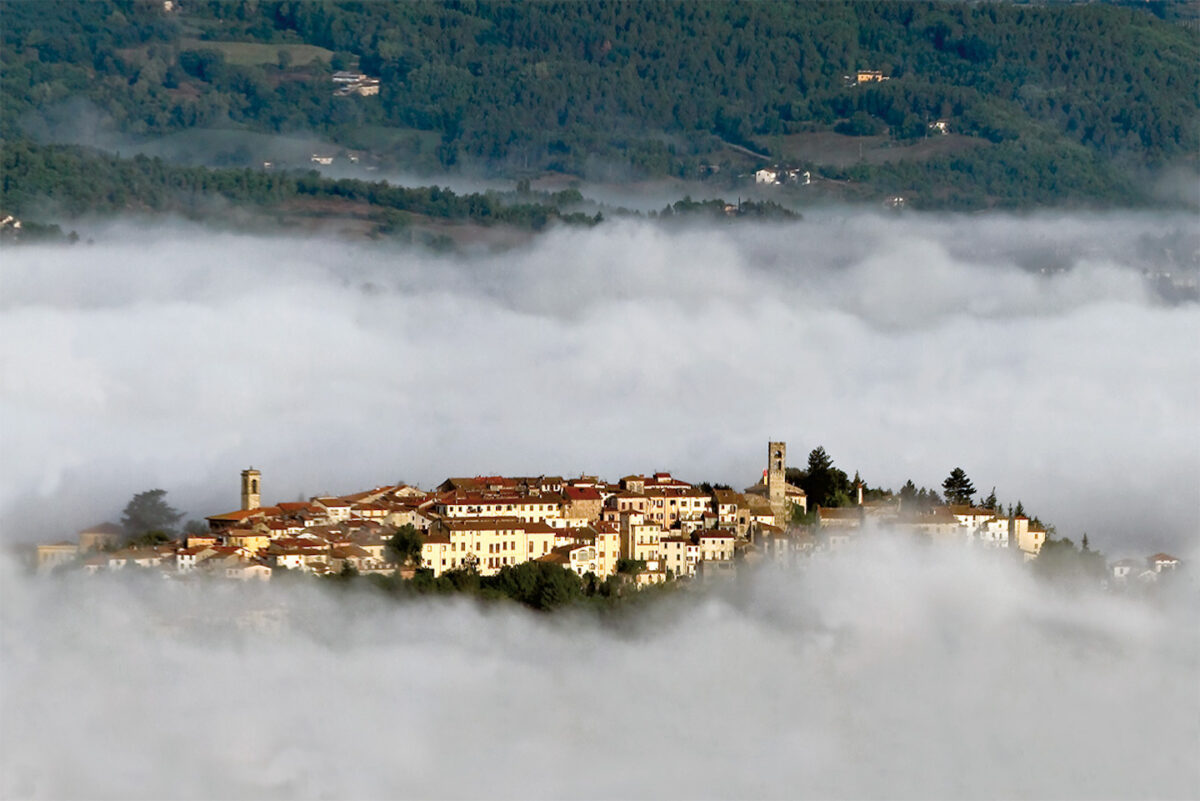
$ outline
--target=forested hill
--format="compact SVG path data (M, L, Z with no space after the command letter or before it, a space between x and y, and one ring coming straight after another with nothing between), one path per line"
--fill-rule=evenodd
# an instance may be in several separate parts
M730 182L759 167L777 164L806 170L853 200L903 192L919 205L955 207L1133 203L1149 201L1147 175L1165 166L1195 171L1200 143L1200 40L1195 23L1160 18L1146 9L1100 4L1053 4L621 2L531 3L502 2L366 3L92 0L85 2L4 2L0 133L6 140L61 135L86 100L117 133L141 140L187 130L235 127L264 133L314 133L382 166L435 170L476 168L515 178L551 171L590 177L680 177ZM379 79L379 95L334 94L334 69L353 69ZM858 70L875 71L887 81L858 80Z

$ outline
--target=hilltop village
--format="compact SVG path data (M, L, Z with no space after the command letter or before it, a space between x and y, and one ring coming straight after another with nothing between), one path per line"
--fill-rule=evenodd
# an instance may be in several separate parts
M253 468L241 472L241 508L207 517L207 529L151 544L130 544L127 530L108 522L79 532L77 541L37 546L37 571L77 568L89 573L135 567L157 570L169 577L208 575L237 580L269 580L280 570L315 575L378 573L413 578L421 569L434 578L462 570L486 577L528 562L546 563L601 580L616 576L634 587L732 576L739 565L768 561L790 563L815 553L845 548L865 530L887 529L940 542L1008 551L1025 560L1036 560L1048 541L1047 529L1023 515L961 503L906 509L901 496L865 501L861 481L851 506L809 509L806 491L786 481L787 443L770 441L762 480L742 491L693 485L664 472L625 476L613 484L595 477L450 477L429 492L404 484L383 486L347 495L262 506L262 474ZM1178 558L1158 553L1144 561L1124 559L1106 567L1114 581L1151 581L1180 564Z

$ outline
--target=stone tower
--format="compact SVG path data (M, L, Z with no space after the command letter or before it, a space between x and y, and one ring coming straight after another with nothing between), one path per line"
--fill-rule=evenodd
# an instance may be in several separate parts
M779 441L769 442L767 474L766 480L769 502L773 508L781 508L785 500L786 443Z
M260 483L261 475L258 470L252 468L241 471L241 510L252 510L260 507Z

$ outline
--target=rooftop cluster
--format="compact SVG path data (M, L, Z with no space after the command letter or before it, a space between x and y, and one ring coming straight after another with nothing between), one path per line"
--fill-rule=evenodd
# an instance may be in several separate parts
M602 581L614 576L632 587L733 576L738 565L765 561L792 562L816 552L841 550L868 531L889 531L934 541L1008 552L1035 561L1052 540L1047 528L1018 509L1004 512L992 494L980 507L969 503L975 489L957 467L943 486L949 502L908 485L898 493L869 490L855 477L853 498L837 487L840 475L821 448L814 451L801 481L823 500L845 504L809 506L809 493L787 480L786 443L770 442L762 480L740 492L724 486L694 485L665 472L629 475L613 483L594 476L494 476L450 477L430 491L404 484L386 485L347 495L262 506L260 471L243 470L240 509L208 516L206 526L173 538L162 534L131 540L129 528L107 523L81 531L77 541L37 546L38 571L74 567L93 573L136 566L159 570L171 577L206 575L245 580L268 580L281 569L314 575L379 573L411 578L421 571L435 579L460 571L488 578L529 562L547 563ZM1144 562L1123 559L1108 567L1113 582L1152 581L1180 560L1158 553ZM142 505L161 499L138 496Z

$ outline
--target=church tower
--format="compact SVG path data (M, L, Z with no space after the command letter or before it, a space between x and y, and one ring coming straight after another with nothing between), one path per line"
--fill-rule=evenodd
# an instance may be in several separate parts
M252 468L241 471L241 510L251 510L260 508L260 482L261 476L258 470Z
M769 442L768 455L767 478L766 482L769 502L773 508L782 508L785 498L786 442L776 441Z

